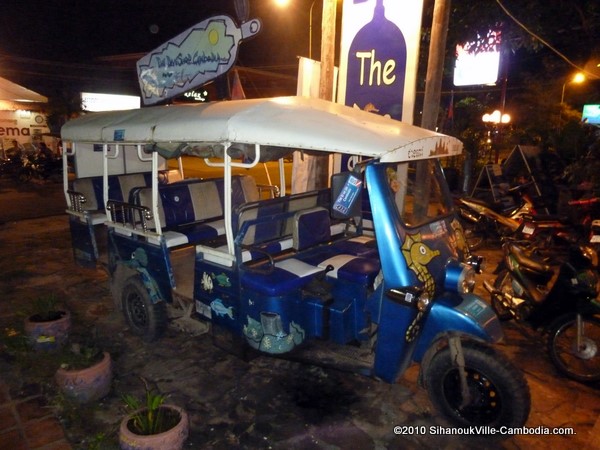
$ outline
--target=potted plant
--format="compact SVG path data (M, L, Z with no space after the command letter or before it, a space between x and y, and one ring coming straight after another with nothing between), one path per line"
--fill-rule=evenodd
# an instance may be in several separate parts
M24 325L24 329L30 344L35 350L54 350L62 347L67 340L71 326L71 317L70 312L63 307L59 305L55 295L48 295L37 298L32 305L30 314L25 318Z
M78 403L86 403L98 400L106 396L110 391L112 379L112 361L109 353L101 350L95 346L74 344L61 355L61 364L55 375L55 381L58 387L66 397Z
M124 450L142 449L153 450L178 450L182 448L189 434L189 418L187 413L184 409L172 404L164 404L165 396L152 391L144 380L146 388L144 403L132 395L124 395L123 399L130 413L121 421L119 433L120 448Z

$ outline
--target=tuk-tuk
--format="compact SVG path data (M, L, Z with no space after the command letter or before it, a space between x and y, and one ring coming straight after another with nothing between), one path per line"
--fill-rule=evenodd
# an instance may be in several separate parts
M62 128L65 156L75 158L75 179L64 178L75 260L93 268L104 258L114 299L132 330L147 342L159 338L170 320L196 322L236 337L232 344L265 353L291 356L307 353L341 359L363 373L392 383L414 362L420 363L421 381L436 408L457 426L477 426L477 433L499 434L502 427L521 427L529 416L530 392L522 373L489 345L503 338L500 323L490 307L472 291L481 260L469 254L438 159L459 154L463 146L457 139L367 112L324 101L299 97L285 97L143 108L138 110L89 114L69 122ZM329 188L292 194L286 192L284 161L293 151L355 158L352 171L333 174ZM265 161L280 161L279 196L262 197L255 180L244 172L233 175L234 169L251 168ZM223 169L219 178L186 178L181 162L183 157L201 157L209 166Z

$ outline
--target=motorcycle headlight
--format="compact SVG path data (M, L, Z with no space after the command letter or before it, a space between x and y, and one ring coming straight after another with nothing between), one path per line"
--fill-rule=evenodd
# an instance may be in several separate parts
M588 292L591 293L596 294L597 292L598 278L595 272L591 270L581 272L576 275L576 283Z
M451 260L447 263L444 285L445 289L460 293L460 294L472 292L474 290L475 282L475 270L470 265L453 260Z
M587 246L582 246L581 245L580 250L583 256L588 259L588 260L592 266L593 267L598 267L598 257L597 253L594 248Z
M466 259L466 264L467 264L473 268L475 272L479 274L483 272L486 266L486 261L484 257L482 256L471 255Z

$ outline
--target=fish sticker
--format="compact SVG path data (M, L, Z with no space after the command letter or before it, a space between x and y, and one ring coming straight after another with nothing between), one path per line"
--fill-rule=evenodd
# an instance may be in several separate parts
M216 299L211 302L210 306L211 310L215 312L219 317L224 317L226 316L233 320L234 319L233 314L233 307L226 307L223 303L221 299Z

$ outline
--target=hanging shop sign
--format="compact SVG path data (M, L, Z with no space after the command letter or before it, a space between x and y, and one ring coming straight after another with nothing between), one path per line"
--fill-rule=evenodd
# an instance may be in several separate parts
M137 62L137 72L144 105L148 105L163 101L184 93L226 73L236 61L239 44L245 39L251 38L260 31L261 23L257 18L243 23L239 27L229 16L219 15L205 20L183 32L146 55Z
M405 1L389 0L344 0L342 30L339 91L338 102L407 122L412 123L415 98L415 92L419 47L420 28L423 5L422 0Z

